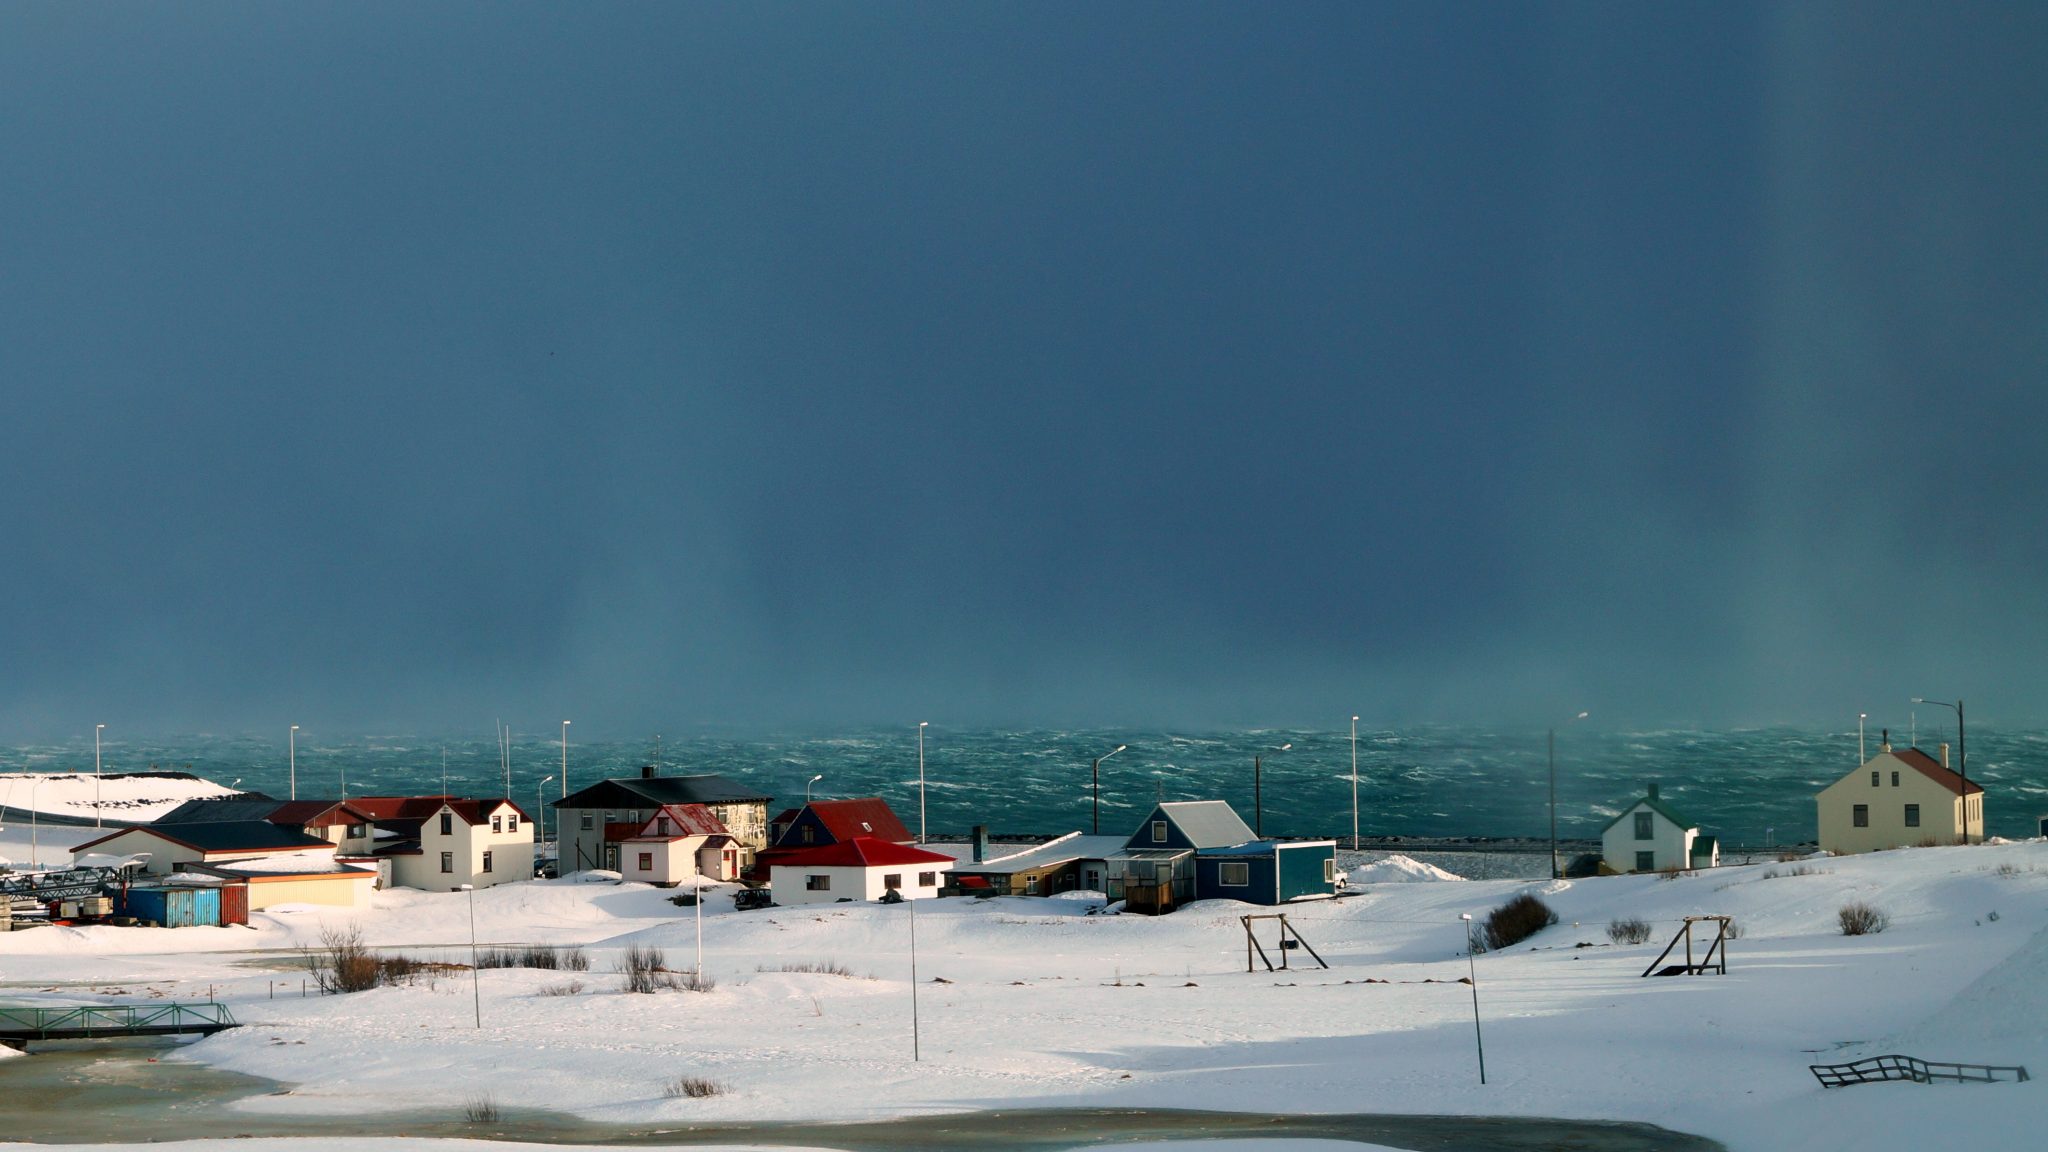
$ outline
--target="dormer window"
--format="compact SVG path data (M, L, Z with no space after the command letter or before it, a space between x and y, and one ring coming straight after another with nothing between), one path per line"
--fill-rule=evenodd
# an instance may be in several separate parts
M666 816L657 818L656 823L656 831L657 835L665 837L670 835L670 821Z

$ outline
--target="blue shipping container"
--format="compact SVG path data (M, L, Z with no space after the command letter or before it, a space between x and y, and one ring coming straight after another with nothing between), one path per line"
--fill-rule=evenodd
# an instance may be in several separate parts
M117 895L117 913L141 920L153 921L166 927L217 926L221 923L221 893L217 887L138 887L129 889Z

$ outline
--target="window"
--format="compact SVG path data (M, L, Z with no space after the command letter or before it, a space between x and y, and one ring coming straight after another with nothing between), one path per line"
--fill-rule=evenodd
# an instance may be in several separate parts
M814 875L806 875L806 882L805 886L808 891L829 891L831 887L829 875Z
M588 811L581 814L580 823L580 829L584 831L588 831L593 829L594 815Z
M1025 882L1025 892L1028 896L1038 894L1040 886L1040 881L1038 876L1034 874L1032 875L1027 875Z
M506 816L506 831L509 833L517 833L519 829L519 817L517 813L511 813Z
M1654 839L1653 814L1649 812L1637 812L1634 817L1634 838L1638 840Z
M489 850L482 852L481 871L485 873L489 873L493 871L493 853Z
M1152 821L1151 828L1151 838L1153 843L1164 843L1167 838L1167 821Z
M1870 780L1871 786L1876 787L1880 785L1880 772L1876 770L1870 771Z
M445 836L452 835L452 829L453 817L452 813L445 811L439 815L439 830L441 835Z
M1247 886L1249 882L1249 866L1247 862L1222 862L1219 868L1219 883L1224 886Z
M1852 826L1860 828L1869 827L1869 810L1868 805L1862 804L1853 805L1852 814Z
M1637 851L1636 857L1635 871L1642 872L1655 871L1653 851Z
M353 839L359 839L364 837L367 833L367 826L362 823L352 823L347 826L346 837Z
M453 852L442 852L440 855L440 871L445 874L452 874L454 870L453 865Z
M804 826L801 830L800 838L802 843L808 844L813 842L815 836L813 828L809 826Z
M926 871L918 873L918 883L920 887L933 887L937 886L937 873L933 871Z
M1904 823L1906 827L1919 827L1921 822L1920 817L1920 806L1916 804L1906 804L1904 808Z
M1891 786L1896 787L1900 786L1900 773L1897 771L1891 771Z
M1324 882L1334 884L1336 877L1336 871L1334 858L1326 858L1323 863Z
M498 815L493 815L492 820L492 833L503 833L502 817Z
M885 890L899 890L902 886L902 874L885 874L883 878Z
M657 835L665 837L670 835L670 820L665 816L656 818L656 829Z
M873 829L871 823L864 821L862 821L861 826L864 832L872 833Z
M638 870L644 872L649 872L653 871L653 854L650 852L640 852L638 855Z

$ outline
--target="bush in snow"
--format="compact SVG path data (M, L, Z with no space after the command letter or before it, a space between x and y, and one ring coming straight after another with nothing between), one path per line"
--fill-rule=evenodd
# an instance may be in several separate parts
M581 948L546 945L528 945L524 946L483 949L478 955L477 966L484 969L501 968L524 968L544 970L587 971L589 964L587 956Z
M464 1111L465 1119L471 1123L496 1123L502 1119L502 1113L491 1096L485 1094L470 1097L465 1105Z
M1640 918L1632 917L1625 919L1615 918L1607 927L1607 934L1611 942L1618 944L1641 944L1647 942L1651 935L1651 924Z
M835 961L819 961L786 962L776 965L759 965L756 971L765 972L781 972L831 975L851 978L854 974L848 967Z
M579 981L569 981L565 983L544 986L538 990L538 995L545 997L561 997L577 995L583 991L584 985Z
M323 929L320 948L305 951L308 968L323 994L349 993L373 989L384 982L384 974L378 962L365 945L361 927L355 923L344 926L329 926Z
M673 986L673 975L665 966L665 955L661 949L649 946L633 945L627 947L623 955L620 970L626 977L625 991L632 993L652 993L662 988Z
M1868 904L1858 901L1843 906L1838 913L1842 935L1851 936L1880 933L1888 927L1888 916L1880 910Z
M1485 925L1486 944L1493 950L1505 948L1528 938L1544 928L1558 923L1558 916L1549 906L1533 894L1524 892L1489 913Z
M726 1085L721 1082L700 1076L683 1076L669 1082L663 1086L663 1095L668 1098L701 1098L719 1095L727 1091Z

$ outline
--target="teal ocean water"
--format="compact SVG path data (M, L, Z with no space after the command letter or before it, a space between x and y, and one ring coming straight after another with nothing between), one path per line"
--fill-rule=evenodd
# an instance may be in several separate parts
M1129 748L1102 764L1102 831L1125 831L1154 799L1228 799L1252 820L1255 755L1262 759L1264 828L1270 835L1350 835L1352 743L1348 729L1187 733L1135 730L950 730L934 725L925 738L926 822L933 835L962 833L980 823L1000 833L1049 834L1090 827L1090 760L1123 744ZM1566 838L1592 836L1652 780L1682 813L1731 844L1797 843L1815 836L1813 794L1858 764L1857 733L1798 730L1616 732L1575 727L1560 730L1556 747L1559 833ZM1544 732L1447 726L1358 733L1359 825L1365 835L1512 837L1547 836L1547 775ZM781 800L800 802L810 776L816 796L884 795L915 830L917 822L918 741L913 727L831 735L691 736L664 738L660 752L663 774L716 772L756 785ZM302 732L296 755L300 796L359 795L440 790L444 747L448 788L467 793L505 791L496 742L488 731L472 740L369 736L339 738ZM107 743L104 770L179 769L283 797L290 786L285 740L242 736L187 736ZM1987 788L1987 833L2014 838L2033 835L2048 809L2048 731L2005 732L1971 727L1969 775ZM655 741L578 743L572 731L567 764L571 790L608 776L631 775L656 758ZM514 737L511 793L531 805L540 779L561 773L562 748L554 734ZM93 770L90 739L78 745L0 748L0 771ZM1918 743L1932 754L1945 733L1922 726ZM543 786L546 799L560 796L558 779Z

